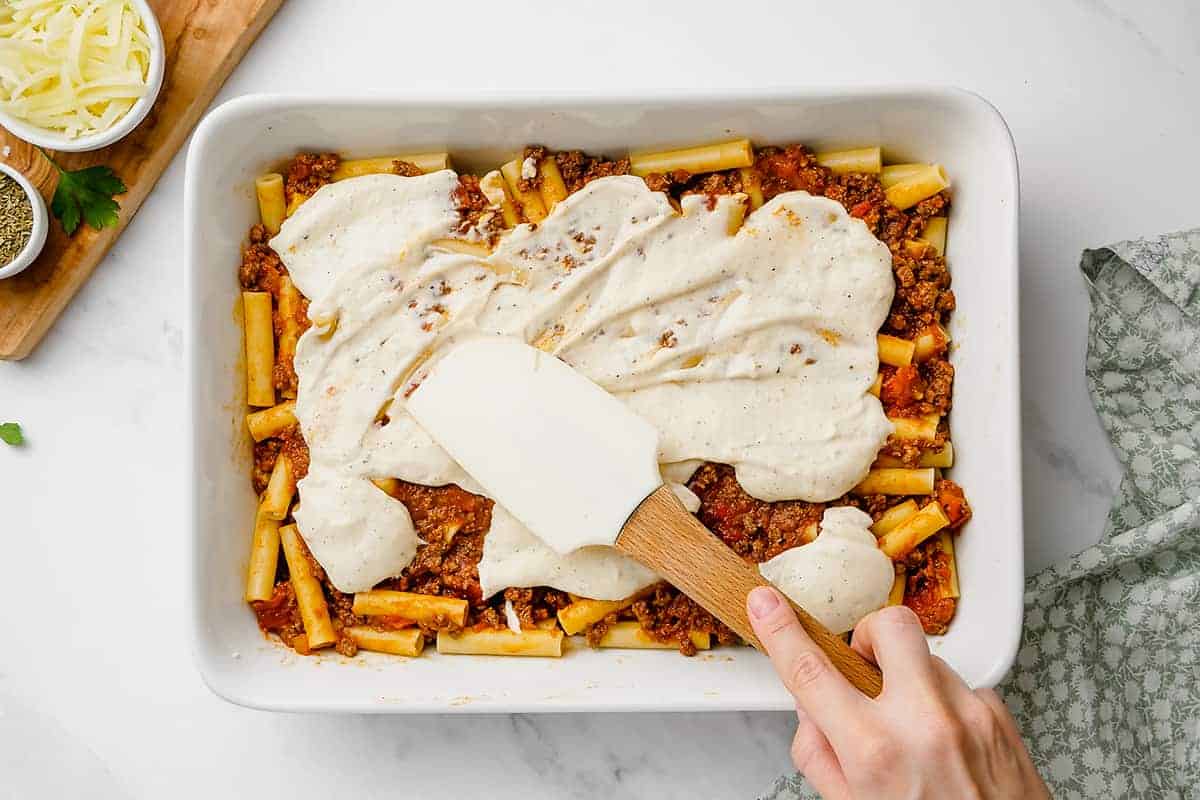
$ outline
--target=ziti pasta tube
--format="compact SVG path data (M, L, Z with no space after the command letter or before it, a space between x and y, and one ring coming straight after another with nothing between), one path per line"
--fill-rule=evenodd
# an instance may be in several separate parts
M894 606L903 605L906 586L906 567L902 564L896 564L895 567L896 572L892 588L889 593L887 604L889 606Z
M880 468L870 470L867 476L853 490L854 494L865 495L877 494L892 495L932 495L935 477L933 468L906 469L900 468Z
M887 199L892 205L901 210L907 209L947 188L949 183L942 165L926 165L923 169L915 172L884 190Z
M558 610L557 615L558 621L565 633L572 635L579 633L588 627L600 621L610 614L623 610L634 603L637 595L633 595L622 600L610 601L581 598Z
M275 406L248 414L246 418L247 427L254 441L259 442L272 437L277 436L285 430L297 424L297 420L295 416L295 400L290 400Z
M290 363L294 358L300 333L299 311L301 303L300 293L288 275L280 279L279 287L278 308L281 325L281 332L278 340L277 363ZM288 387L281 392L285 398L294 398L296 394L295 387Z
M856 173L879 174L882 168L881 148L879 146L816 153L815 158L818 164L825 167L837 174Z
M522 174L522 161L518 159L506 163L501 167L500 171L513 197L515 197L524 221L536 223L542 221L547 215L546 207L543 203L540 193L535 189L526 190L521 188Z
M255 182L256 193L260 211L260 216L262 223L269 233L273 235L279 232L283 221L286 215L286 206L283 177L278 173L270 173L258 177Z
M943 216L935 217L929 219L924 230L918 238L933 247L939 255L944 255L947 235L947 218Z
M932 441L936 438L939 424L941 418L939 414L930 414L917 417L887 417L894 427L894 434L897 438Z
M539 165L539 174L541 178L540 191L542 202L548 214L556 204L567 197L569 193L556 161L552 154L543 159Z
M677 643L660 641L644 630L638 621L622 621L611 625L598 642L598 646L602 648L646 649L663 649L672 650L677 648ZM694 646L699 650L709 649L711 644L710 633L698 631L690 631L689 636Z
M449 154L445 152L433 152L347 160L341 161L332 175L332 180L337 181L349 178L372 174L389 174L395 171L395 162L400 161L411 164L424 173L434 172L450 168Z
M878 355L880 363L896 367L907 366L912 363L915 346L913 342L897 337L880 333L877 337Z
M905 163L901 164L882 166L880 174L880 184L885 190L911 176L920 172L930 165L919 163Z
M280 543L280 522L262 513L261 508L256 514L247 578L245 597L247 601L269 601L273 595Z
M927 538L949 525L949 520L938 501L932 501L891 531L879 539L879 548L894 561L908 554Z
M402 656L415 657L422 653L425 643L424 637L419 627L413 627L396 630L378 630L369 626L351 626L343 630L359 647L364 650Z
M520 656L560 658L562 653L564 635L562 630L526 629L517 634L508 628L461 631L458 635L439 630L437 637L437 652L443 654Z
M277 457L267 486L262 498L260 509L261 513L274 520L283 520L288 515L295 492L296 482L290 460L281 452Z
M631 153L629 157L631 174L641 177L654 173L667 173L680 170L695 174L739 168L751 167L754 162L753 149L748 139L740 139L735 141L666 151Z
M922 362L945 351L949 343L949 333L937 322L921 330L914 341L914 356L916 361Z
M487 199L490 205L500 210L501 216L506 228L512 228L521 223L521 219L511 192L500 171L494 169L480 178L479 186L481 192Z
M353 613L362 616L385 616L400 617L422 623L441 623L448 622L459 627L465 625L469 603L459 598L435 596L391 590L371 590L354 594Z
M309 649L316 649L334 644L337 639L329 614L328 607L319 582L316 577L307 556L307 549L302 540L295 525L286 525L279 530L280 537L288 567L297 605L300 612Z
M274 339L271 295L266 292L243 292L243 318L245 333L247 384L247 403L252 406L266 407L275 406L275 394L273 382L274 354Z
M917 513L919 509L915 500L909 499L886 510L881 517L872 524L870 529L878 538L893 530L910 517Z

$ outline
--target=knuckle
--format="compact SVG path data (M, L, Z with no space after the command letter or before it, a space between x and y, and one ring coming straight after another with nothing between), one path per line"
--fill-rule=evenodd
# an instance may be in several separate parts
M812 651L803 651L797 655L789 666L787 678L787 685L794 693L803 690L824 678L832 667L825 656L821 653Z
M790 754L793 765L801 772L805 772L822 745L817 728L810 722L801 722L798 726L790 748Z
M994 711L987 703L980 699L976 699L966 704L963 710L962 716L965 727L972 733L989 742L994 741L1000 737L1000 727L999 722Z
M875 619L884 625L903 629L919 626L920 622L914 611L905 605L887 606L875 612Z
M876 775L890 773L900 761L901 755L897 742L888 736L876 733L872 733L863 738L858 744L858 757L860 761L860 769L871 775Z
M967 728L962 721L946 711L942 711L930 718L923 739L925 749L934 753L961 752L966 746L969 738Z

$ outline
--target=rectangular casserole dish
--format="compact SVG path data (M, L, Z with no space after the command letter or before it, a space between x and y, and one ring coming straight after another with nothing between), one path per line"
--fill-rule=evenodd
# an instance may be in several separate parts
M478 712L791 709L792 705L764 657L749 648L719 648L688 659L670 651L593 651L577 644L561 659L442 656L432 653L413 660L363 653L351 661L332 653L305 659L261 634L242 596L255 499L247 478L251 447L244 426L244 379L236 270L246 230L257 217L254 176L299 151L335 151L347 157L447 149L460 169L490 168L531 143L611 154L748 136L757 145L799 142L820 149L881 144L887 161L939 161L951 177L953 197L947 255L958 303L951 325L956 382L952 422L957 461L950 475L967 490L975 515L956 544L963 596L948 635L930 638L932 649L976 687L998 683L1012 663L1019 642L1023 575L1020 464L1017 273L1017 168L1011 136L998 111L976 95L951 88L758 91L715 94L645 92L627 96L375 96L358 98L257 95L237 98L212 111L197 129L187 155L185 212L189 458L190 594L195 657L205 681L218 695L241 705L278 710L356 712Z

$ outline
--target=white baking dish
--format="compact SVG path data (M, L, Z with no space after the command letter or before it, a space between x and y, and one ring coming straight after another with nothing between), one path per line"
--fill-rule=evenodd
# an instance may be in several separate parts
M271 709L357 712L791 709L765 658L749 648L721 648L688 660L672 652L592 650L577 645L561 660L436 655L411 660L366 654L348 660L334 654L306 659L263 637L241 598L255 501L247 477L250 449L244 423L241 329L235 320L239 250L256 212L253 177L299 150L335 150L348 157L448 149L460 169L492 168L529 142L620 155L632 148L690 144L746 136L758 144L800 142L821 148L881 143L888 160L938 160L946 166L955 191L947 251L959 305L951 328L957 377L952 425L958 461L951 475L965 487L976 515L957 544L963 596L949 635L931 638L933 649L974 685L993 685L1007 672L1018 645L1021 618L1022 532L1018 404L1017 169L1011 136L997 110L975 95L952 89L855 89L708 94L655 92L626 96L375 96L367 98L247 96L217 107L199 126L189 150L185 207L188 299L187 350L191 436L188 518L192 537L190 579L196 658L205 680L216 693L238 704Z

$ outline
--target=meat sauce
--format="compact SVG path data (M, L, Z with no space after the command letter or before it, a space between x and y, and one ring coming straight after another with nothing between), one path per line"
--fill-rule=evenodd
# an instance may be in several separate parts
M836 174L819 165L806 147L758 148L754 165L765 200L796 189L837 200L891 250L896 293L882 332L910 339L945 322L956 305L945 260L932 249L905 247L920 236L930 218L945 214L950 200L944 192L903 211L890 205L875 175ZM492 501L454 486L430 487L394 480L386 490L407 508L423 542L411 564L398 576L377 587L465 599L469 604L467 627L505 627L504 604L510 602L522 624L532 625L550 618L571 600L566 594L546 587L512 588L484 601L477 568L491 519ZM827 504L798 501L764 502L745 493L729 465L703 464L687 483L701 501L697 517L742 558L757 564L811 540L826 505L854 505L877 519L888 509L907 498L881 495L844 497ZM696 652L689 631L709 632L721 645L738 641L735 634L675 587L662 582L647 592L634 605L595 624L586 635L593 646L618 619L634 619L659 641L675 643L685 655ZM888 416L946 415L950 411L954 373L943 342L928 358L903 368L882 366L880 399ZM905 603L917 613L927 634L944 633L955 613L957 599L943 596L952 563L935 536L907 555ZM308 650L286 567L281 559L272 600L252 604L261 628L301 652ZM244 290L269 292L276 300L286 268L269 246L265 228L253 225L238 274ZM263 491L279 453L289 456L299 480L307 472L308 452L298 428L292 427L277 437L255 444L251 478L256 492ZM686 194L722 195L743 191L740 170L693 176L685 172L648 175L646 184L677 199ZM553 155L570 193L599 177L629 174L629 159L609 160L567 150ZM295 194L309 196L330 180L340 160L333 154L301 154L286 170L285 191L289 202ZM477 227L490 236L498 232L499 220L486 220L487 204L475 176L463 175L455 194L465 230ZM358 624L392 627L412 625L411 621L356 617L351 611L352 597L334 590L316 562L336 629ZM915 467L924 452L943 448L948 434L944 421L934 441L890 439L882 452ZM934 493L957 530L972 514L960 487L946 479L938 481ZM277 365L276 388L295 390L295 375L290 362ZM351 656L356 648L350 639L340 636L337 651ZM453 625L422 626L428 639ZM539 160L547 155L543 148L531 147L523 155ZM412 174L406 161L395 163L397 174ZM307 328L306 299L299 314Z

